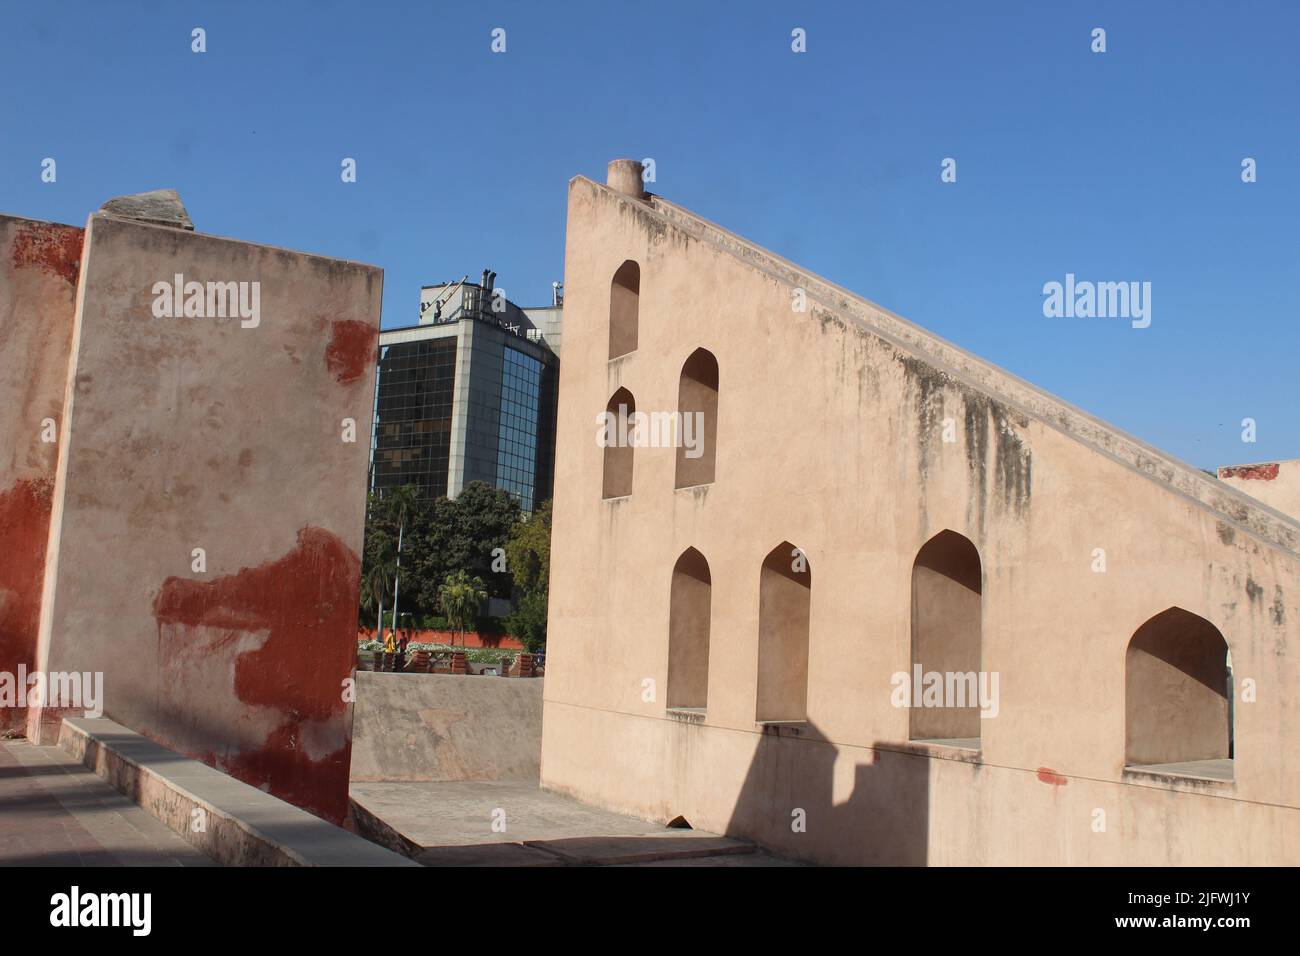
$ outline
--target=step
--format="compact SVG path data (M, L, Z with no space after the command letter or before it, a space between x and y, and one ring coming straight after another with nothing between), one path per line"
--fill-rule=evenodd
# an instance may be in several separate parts
M91 769L190 844L221 864L251 866L414 866L418 864L204 764L174 752L107 718L64 718L58 743L73 759Z

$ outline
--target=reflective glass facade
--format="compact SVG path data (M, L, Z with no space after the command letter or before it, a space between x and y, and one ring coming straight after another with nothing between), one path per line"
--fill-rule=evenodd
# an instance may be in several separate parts
M498 486L508 491L517 498L525 511L533 511L538 461L539 421L543 367L541 362L507 346L503 351L496 477Z
M423 498L435 498L447 495L457 343L455 337L390 345L381 349L378 375L373 455L373 488L376 493L407 484L415 485Z

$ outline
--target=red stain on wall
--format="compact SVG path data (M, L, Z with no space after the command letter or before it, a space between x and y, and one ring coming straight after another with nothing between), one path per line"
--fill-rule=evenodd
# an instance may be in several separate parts
M60 276L73 285L77 283L85 230L75 227L51 223L41 223L28 226L18 233L13 244L12 261L15 268L35 267L52 275Z
M184 639L184 629L201 627L236 632L269 633L261 648L242 653L235 660L235 691L240 703L278 710L284 720L259 749L214 758L211 751L190 754L254 786L266 787L272 794L338 823L346 816L350 739L336 751L313 759L303 749L306 722L344 720L343 681L351 675L355 652L356 611L359 595L360 563L356 555L329 531L307 527L298 533L297 546L283 558L209 582L174 577L166 579L153 604L159 628L172 628L170 639Z
M1262 463L1264 464L1220 467L1219 472L1220 479L1233 478L1248 480L1261 480L1270 481L1278 478L1280 463Z
M1043 767L1037 768L1037 778L1040 782L1054 786L1064 786L1068 784L1068 779L1064 776L1049 768Z
M17 481L11 488L0 494L0 669L15 674L20 664L31 670L34 666L39 622L47 540L52 503L52 480L44 478ZM2 708L0 712L0 731L24 725L25 709Z
M239 779L257 786L267 783L272 794L340 825L344 823L347 811L347 791L350 761L350 745L314 761L301 750L298 725L288 722L272 733L261 748L240 753L226 759L219 768ZM336 800L335 791L342 795ZM341 696L341 687L335 696Z
M376 346L378 331L368 323L356 320L338 320L331 323L331 339L325 352L327 367L340 384L351 384L360 380L377 361Z

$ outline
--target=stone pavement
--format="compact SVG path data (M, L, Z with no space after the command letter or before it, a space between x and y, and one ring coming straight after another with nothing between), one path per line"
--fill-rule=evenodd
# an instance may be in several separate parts
M595 808L560 794L540 789L536 781L459 781L437 782L351 782L350 793L363 833L429 866L543 866L590 865L780 866L799 865L758 852L752 844L693 829L671 829L637 818Z
M212 866L216 864L58 747L36 747L22 739L0 741L0 866Z

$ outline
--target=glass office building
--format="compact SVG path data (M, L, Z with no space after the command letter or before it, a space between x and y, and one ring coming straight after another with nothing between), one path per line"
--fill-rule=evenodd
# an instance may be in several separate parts
M560 302L537 310L520 309L507 302L501 309L490 309L493 290L489 281L483 285L431 286L422 291L421 324L381 332L371 459L371 487L377 494L411 483L423 498L454 497L471 481L481 481L508 491L528 513L551 496L558 365Z

